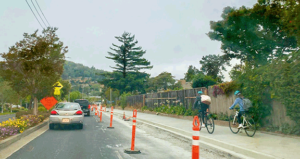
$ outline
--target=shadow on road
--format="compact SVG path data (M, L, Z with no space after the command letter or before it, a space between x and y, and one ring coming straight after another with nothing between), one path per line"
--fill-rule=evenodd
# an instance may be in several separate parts
M78 130L76 131L81 130L83 129L79 129L79 126L77 125L56 125L55 124L54 129L51 130L58 131L65 131Z

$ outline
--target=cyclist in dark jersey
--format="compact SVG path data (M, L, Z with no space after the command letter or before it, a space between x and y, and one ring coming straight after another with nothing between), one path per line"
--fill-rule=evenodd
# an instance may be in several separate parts
M206 104L201 102L201 96L203 93L202 91L198 91L199 96L197 96L194 104L194 108L199 109L200 109L199 112L200 113L202 113L202 118L201 116L202 123L201 127L205 127L204 120L205 113L206 111L209 107L210 106Z

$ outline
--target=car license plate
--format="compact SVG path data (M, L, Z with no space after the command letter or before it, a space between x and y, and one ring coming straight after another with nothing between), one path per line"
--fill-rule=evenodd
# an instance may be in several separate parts
M84 115L87 115L87 113L84 113Z
M69 123L70 121L70 119L62 119L62 122L65 123Z

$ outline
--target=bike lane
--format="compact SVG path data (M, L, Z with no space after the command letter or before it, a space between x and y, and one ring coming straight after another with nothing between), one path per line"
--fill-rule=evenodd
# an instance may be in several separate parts
M300 137L290 137L274 135L262 133L257 131L254 137L248 137L243 129L239 134L233 134L230 130L228 126L223 126L215 125L215 130L213 134L209 134L204 127L200 132L200 141L203 141L220 148L224 151L228 150L233 152L254 158L299 158ZM168 129L187 136L192 136L192 120L180 119L169 117L157 115L138 112L138 116L137 121L142 121ZM115 112L121 115L125 112L126 117L132 116L132 111L128 111L115 109Z

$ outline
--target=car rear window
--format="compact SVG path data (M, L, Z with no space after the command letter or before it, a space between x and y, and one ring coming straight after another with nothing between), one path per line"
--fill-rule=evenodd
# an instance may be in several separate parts
M82 106L88 106L89 104L90 103L86 100L75 100L75 102L80 104Z
M56 107L56 109L62 109L75 110L80 109L79 105L75 103L59 103Z

